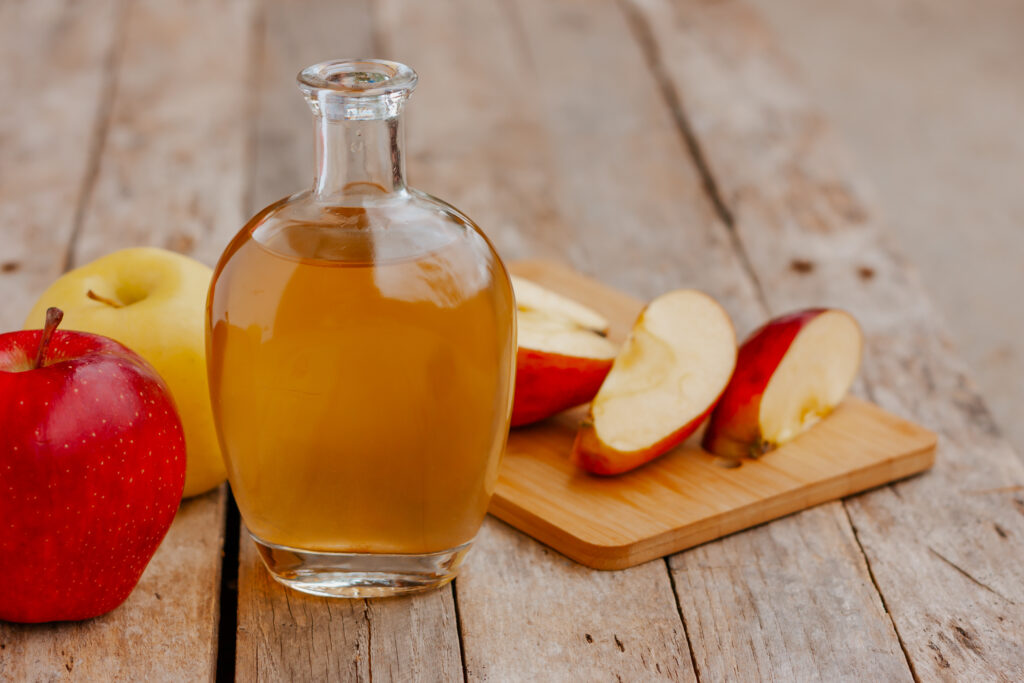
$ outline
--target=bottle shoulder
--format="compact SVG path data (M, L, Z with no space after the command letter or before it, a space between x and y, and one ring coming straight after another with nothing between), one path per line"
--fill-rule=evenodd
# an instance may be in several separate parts
M346 203L320 202L311 191L301 191L269 205L251 219L231 244L253 242L281 257L339 263L384 263L426 258L435 253L465 252L466 257L503 267L492 245L474 221L451 204L419 190L409 189L397 193L344 198Z
M283 198L269 205L255 215L245 227L252 232L262 227L286 224L306 223L353 229L379 228L397 224L413 223L433 224L441 228L460 225L482 233L479 226L463 212L451 204L435 196L414 188L407 188L400 192L384 194L363 194L350 197L336 203L319 200L311 190L304 190Z

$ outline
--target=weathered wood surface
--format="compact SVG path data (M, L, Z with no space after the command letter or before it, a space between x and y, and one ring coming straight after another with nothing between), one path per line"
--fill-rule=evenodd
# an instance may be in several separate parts
M604 572L583 567L493 518L488 518L456 583L467 679L483 681L594 680L651 680L696 681L684 630L675 608L673 595L663 561L657 560L624 571Z
M742 543L736 536L671 557L670 563L680 607L687 621L690 642L702 679L712 681L751 680L807 681L908 681L913 679L871 579L841 504L828 504L794 516L786 527L774 522L743 534ZM834 611L829 619L804 617L818 614L824 604Z
M744 333L763 320L765 313L735 251L732 236L718 218L624 14L613 2L434 3L430 8L390 2L384 5L381 33L396 57L417 65L422 83L410 109L410 181L458 203L486 229L507 259L531 255L554 256L640 297L649 297L676 286L698 286L720 298ZM550 670L552 675L602 671L610 662L566 636L597 615L616 623L639 623L638 642L652 643L665 634L647 631L671 618L648 607L651 595L662 594L663 573L646 564L639 594L648 596L636 621L631 601L610 602L600 591L600 575L566 571L561 563L526 562L522 556L533 542L521 538L514 554L506 546L489 543L496 525L486 525L464 575L456 584L463 627L463 647L469 675L489 675L496 679ZM793 593L805 595L802 619L808 630L825 630L848 644L839 660L835 651L772 653L815 662L820 670L836 669L852 655L870 662L860 669L868 675L907 671L906 663L863 564L855 564L845 574L858 580L838 584L824 570L801 585L762 596L759 615L778 615L780 624L793 618ZM763 569L768 576L781 569L783 559L811 566L815 561L796 540L808 527L788 518L766 542L780 545ZM677 661L676 649L667 648L656 658L645 653L622 671L625 677L658 676L657 666ZM538 613L524 606L522 594L569 595L559 609ZM745 628L755 616L748 608L724 615L732 628ZM741 549L735 556L753 556L743 534L722 541ZM761 650L791 644L750 629L751 637L766 640ZM852 604L864 613L858 624L842 617ZM847 553L860 553L851 535L829 537L850 542ZM718 583L712 589L732 595L734 586ZM726 554L709 546L712 554L725 564ZM684 657L680 675L692 675ZM686 643L680 638L675 645L685 653Z
M37 294L65 267L125 245L147 243L173 248L210 262L251 211L306 183L312 167L308 115L291 82L299 67L328 57L379 54L411 62L423 77L409 114L411 183L453 201L481 223L506 258L554 257L641 298L678 286L697 286L720 298L744 334L771 312L822 300L851 308L870 334L864 384L874 400L943 433L936 472L841 503L825 505L669 558L613 574L582 568L494 519L487 521L454 589L402 600L334 603L286 593L266 576L244 534L240 544L238 678L545 679L793 679L1022 678L1024 467L1002 440L956 360L905 263L880 244L878 221L797 79L760 23L737 1L446 0L428 5L407 0L349 3L240 0L96 0L70 4L36 0L0 4L0 54L10 66L1 73L0 250L0 322L16 328ZM223 497L214 493L187 503L138 588L123 608L87 624L26 627L0 624L0 678L204 679L214 672Z
M242 219L244 133L238 122L245 83L248 32L235 30L248 24L249 1L200 0L186 4L141 0L135 2L74 4L20 3L0 10L16 14L0 26L23 57L6 74L28 66L25 84L14 84L16 118L4 138L29 149L3 161L5 210L19 212L4 224L5 242L13 244L11 261L25 264L13 273L25 272L3 299L27 310L47 283L63 270L124 246L151 244L180 251L211 263ZM170 531L128 601L113 613L85 623L25 627L0 625L0 676L14 680L40 680L72 677L84 680L212 680L216 663L218 606L226 492L222 489L184 502ZM32 21L36 15L47 18L49 25ZM32 51L20 41L37 41Z
M97 154L95 138L106 119L106 103L112 77L111 63L120 37L123 9L116 0L76 4L64 13L64 3L57 0L29 1L0 3L0 77L3 105L0 109L0 274L0 330L19 329L39 294L64 270L68 243L80 220L80 213L94 170Z
M463 678L455 612L450 590L446 588L423 595L388 599L342 600L314 597L290 590L275 582L265 569L251 540L243 528L240 551L238 635L235 679L240 681L319 680L325 681L394 680L454 681Z
M941 433L940 457L928 475L849 500L845 507L917 677L968 680L1021 679L1024 667L1024 467L997 430L906 262L888 247L876 211L851 172L826 121L808 100L796 75L759 19L739 2L635 0L659 50L661 68L682 103L692 131L765 299L776 311L822 300L846 307L858 317L868 334L864 371L868 393L882 405L919 421Z
M71 255L72 265L87 262L118 248L146 244L180 252L212 265L245 218L242 203L245 179L246 128L245 124L251 44L252 0L195 0L185 3L168 3L157 0L133 0L126 9L126 24L115 73L106 132L91 196L87 198L82 224Z
M412 184L455 202L477 220L507 259L541 253L587 268L586 225L560 204L561 166L567 147L553 144L564 131L551 128L558 115L545 116L545 108L554 106L548 90L562 74L543 74L549 64L537 64L514 4L466 0L434 3L382 2L380 34L388 53L415 66L422 78L409 112L409 173ZM578 566L500 523L488 519L456 585L467 677L474 680L561 679L690 680L694 679L683 627L673 602L669 579L663 562L653 562L613 575L602 575ZM574 92L591 98L597 94L590 79L586 87L575 86ZM576 105L584 113L592 104L585 99ZM570 34L567 50L580 49ZM587 134L580 130L574 146Z

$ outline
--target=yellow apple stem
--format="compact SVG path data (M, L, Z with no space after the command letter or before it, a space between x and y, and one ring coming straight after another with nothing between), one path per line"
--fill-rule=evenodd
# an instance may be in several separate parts
M103 303L107 305L116 308L120 308L124 305L110 299L97 294L91 289L87 293L87 297L93 300Z
M56 307L48 307L46 314L45 323L43 329L37 354L33 365L33 369L41 367L45 354L47 348L55 331L63 318L63 311Z

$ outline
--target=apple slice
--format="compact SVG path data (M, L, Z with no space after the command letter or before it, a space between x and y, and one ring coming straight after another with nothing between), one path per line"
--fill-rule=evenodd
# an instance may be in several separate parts
M607 334L609 326L608 320L595 311L580 303L556 293L522 277L512 275L511 279L516 300L517 310L521 312L535 311L554 318L563 319L581 328L603 335Z
M734 457L750 456L757 457L790 440L807 429L834 409L847 393L859 368L863 342L861 330L853 317L844 311L832 309L808 309L775 318L754 332L740 347L735 374L713 413L703 440L703 448L715 454Z
M635 468L665 453L683 441L699 427L727 385L736 361L736 335L729 316L710 296L694 290L677 290L660 296L648 305L637 320L629 337L592 404L590 417L580 428L573 447L572 461L589 472L605 475L618 474Z
M617 350L604 336L608 328L608 321L592 309L523 278L512 276L517 306L518 330L517 370L511 425L520 426L543 419L568 408L587 402L593 398L610 369Z
M518 342L515 387L511 425L520 426L543 419L561 411L591 400L597 392L612 366L617 349L609 340L566 319L550 316L538 311L518 310Z

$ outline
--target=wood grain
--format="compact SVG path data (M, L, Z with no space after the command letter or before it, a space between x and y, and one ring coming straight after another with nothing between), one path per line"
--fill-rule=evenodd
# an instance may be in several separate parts
M246 196L246 219L269 204L312 185L315 168L313 115L297 87L296 76L305 67L325 60L349 57L363 57L377 53L371 0L356 0L341 3L328 0L258 0L261 8L255 26L246 124L250 135L248 155L248 184Z
M236 679L247 680L456 680L462 677L459 639L451 586L429 594L390 599L350 600L319 599L288 590L271 579L243 528L239 551L238 636L236 647ZM283 196L303 189L311 182L314 168L312 116L295 83L295 75L305 66L332 58L375 55L374 33L369 2L338 3L321 0L297 2L266 2L258 19L251 99L251 167L246 202L250 214Z
M515 24L514 6L494 1L450 0L429 4L391 0L380 4L378 29L387 55L415 66L421 81L409 105L409 176L411 183L451 201L479 222L505 259L532 254L559 255L585 263L585 225L559 206L558 148L549 142L559 133L549 129L544 110L552 104L537 88L551 88L559 73L539 77ZM693 680L693 670L664 563L655 562L612 576L596 574L565 559L489 517L455 585L467 675L471 680L613 679L616 674L624 680Z
M189 255L212 266L244 219L242 208L245 175L247 97L253 0L192 0L186 3L166 3L155 0L134 0L128 7L127 22L110 110L109 129L102 152L95 184L72 255L73 264L82 264L122 247L144 245L163 247Z
M120 37L122 8L116 0L77 3L69 7L58 0L0 3L0 59L5 66L0 72L0 90L4 103L0 110L0 224L3 237L0 249L0 330L20 329L37 296L64 270L67 246L80 220L80 211L95 171L98 139L107 119L106 101L113 75L112 62Z
M425 680L448 681L462 679L462 669L456 630L456 618L450 591L446 589L416 596L369 600L354 600L319 598L288 589L274 581L262 564L254 545L243 528L240 552L238 636L236 679L244 681L271 680Z
M415 65L422 81L410 107L410 177L413 183L451 200L478 220L506 258L553 257L636 296L648 298L676 286L699 286L723 302L744 334L766 317L728 229L720 223L665 102L619 7L611 2L531 2L484 2L382 3L380 31L395 57ZM671 623L671 613L650 598L663 594L664 579L655 562L626 572L638 586L630 599L617 604L603 595L593 575L560 559L548 561L538 545L501 525L486 523L463 576L456 582L468 675L513 678L519 666L565 674L600 665L599 654L578 639L573 625L583 619L633 624L637 608L644 628ZM757 609L763 618L792 619L794 598L803 600L805 625L844 638L852 655L871 663L861 670L890 676L908 670L896 638L863 562L846 565L839 584L832 575L808 573L806 583L764 596ZM668 662L682 661L671 676L693 676L685 655L686 641L679 638L657 646L657 657L627 649L631 658L618 660L625 678L657 678ZM779 544L777 552L765 557L765 575L783 571L782 559L817 566L795 535L809 532L791 516L772 525L792 543L773 535L763 542ZM737 555L712 549L725 545L753 553L750 537L763 535L762 527L707 545L723 565ZM808 657L824 670L850 660L822 650L775 653L777 657ZM566 595L563 609L541 612L524 606L524 594ZM795 516L811 515L830 538L851 544L839 554L860 553L850 535L834 536L816 510ZM749 610L721 614L724 623L745 624ZM774 647L788 645L750 628L750 636ZM735 593L732 585L712 585L711 597ZM864 617L855 622L843 617L854 604ZM665 633L653 632L641 639L654 645ZM498 532L517 545L491 540ZM756 661L743 674L756 677ZM501 623L499 636L484 635Z
M777 522L672 557L669 562L702 680L859 681L909 681L913 679L891 628L880 628L879 619L884 617L884 608L869 578L867 568L841 504L820 505L796 516L785 526ZM831 619L806 618L820 611L824 603L836 610ZM841 596L857 595L859 602L849 602Z
M68 246L68 264L86 262L122 246L149 244L182 251L210 263L241 221L244 137L238 104L245 89L246 31L235 30L249 23L250 2L205 0L184 4L139 0L121 7L124 20L103 16L102 5L82 8L83 17L66 16L54 7L50 10L64 32L75 26L120 26L115 52L108 59L111 85L104 91L103 121L94 126L94 147L98 156L83 182L77 231ZM218 610L225 496L220 490L184 502L170 531L126 604L109 615L89 622L11 630L2 636L13 678L39 679L63 676L110 680L212 680L216 662ZM73 93L55 89L55 99L71 112L81 111ZM65 170L51 158L48 163L60 174ZM52 79L63 88L63 74Z
M479 535L456 584L468 680L497 681L577 680L582 681L696 681L682 623L675 611L673 591L661 560L614 572L601 572L579 565L495 519L490 517Z
M615 477L588 476L568 460L585 405L529 427L512 430L490 512L524 532L583 564L600 569L620 569L661 557L809 507L891 482L929 468L934 461L935 435L857 398L848 398L835 412L808 432L758 460L746 459L739 468L723 469L716 458L700 449L696 436L676 450L637 470ZM622 343L645 304L557 264L536 261L513 263L512 271L596 310L610 321L609 340Z
M819 300L849 308L865 327L868 345L864 368L868 392L880 405L914 418L940 433L940 458L928 475L849 500L845 506L915 673L922 679L1014 680L1024 676L1024 614L1020 606L1024 601L1024 467L997 430L906 261L885 243L884 228L863 184L852 171L827 122L808 100L799 78L759 19L740 3L644 0L635 3L655 41L667 81L681 101L714 183L767 301L776 311Z
M128 5L124 37L109 111L110 118L94 186L70 260L81 264L121 247L144 244L175 250L211 265L243 220L242 204L245 178L246 129L244 125L253 8L252 0L193 0L187 3L165 3L154 0L136 0ZM127 630L148 622L161 624L124 655L126 660L147 659L131 667L150 667L153 676L171 679L213 679L217 656L220 578L225 514L225 492L215 493L216 505L198 506L187 500L182 511L195 507L196 519L187 532L169 535L148 571L176 571L179 580L163 599L174 618L149 609L133 614ZM173 644L162 658L151 655L166 644Z

